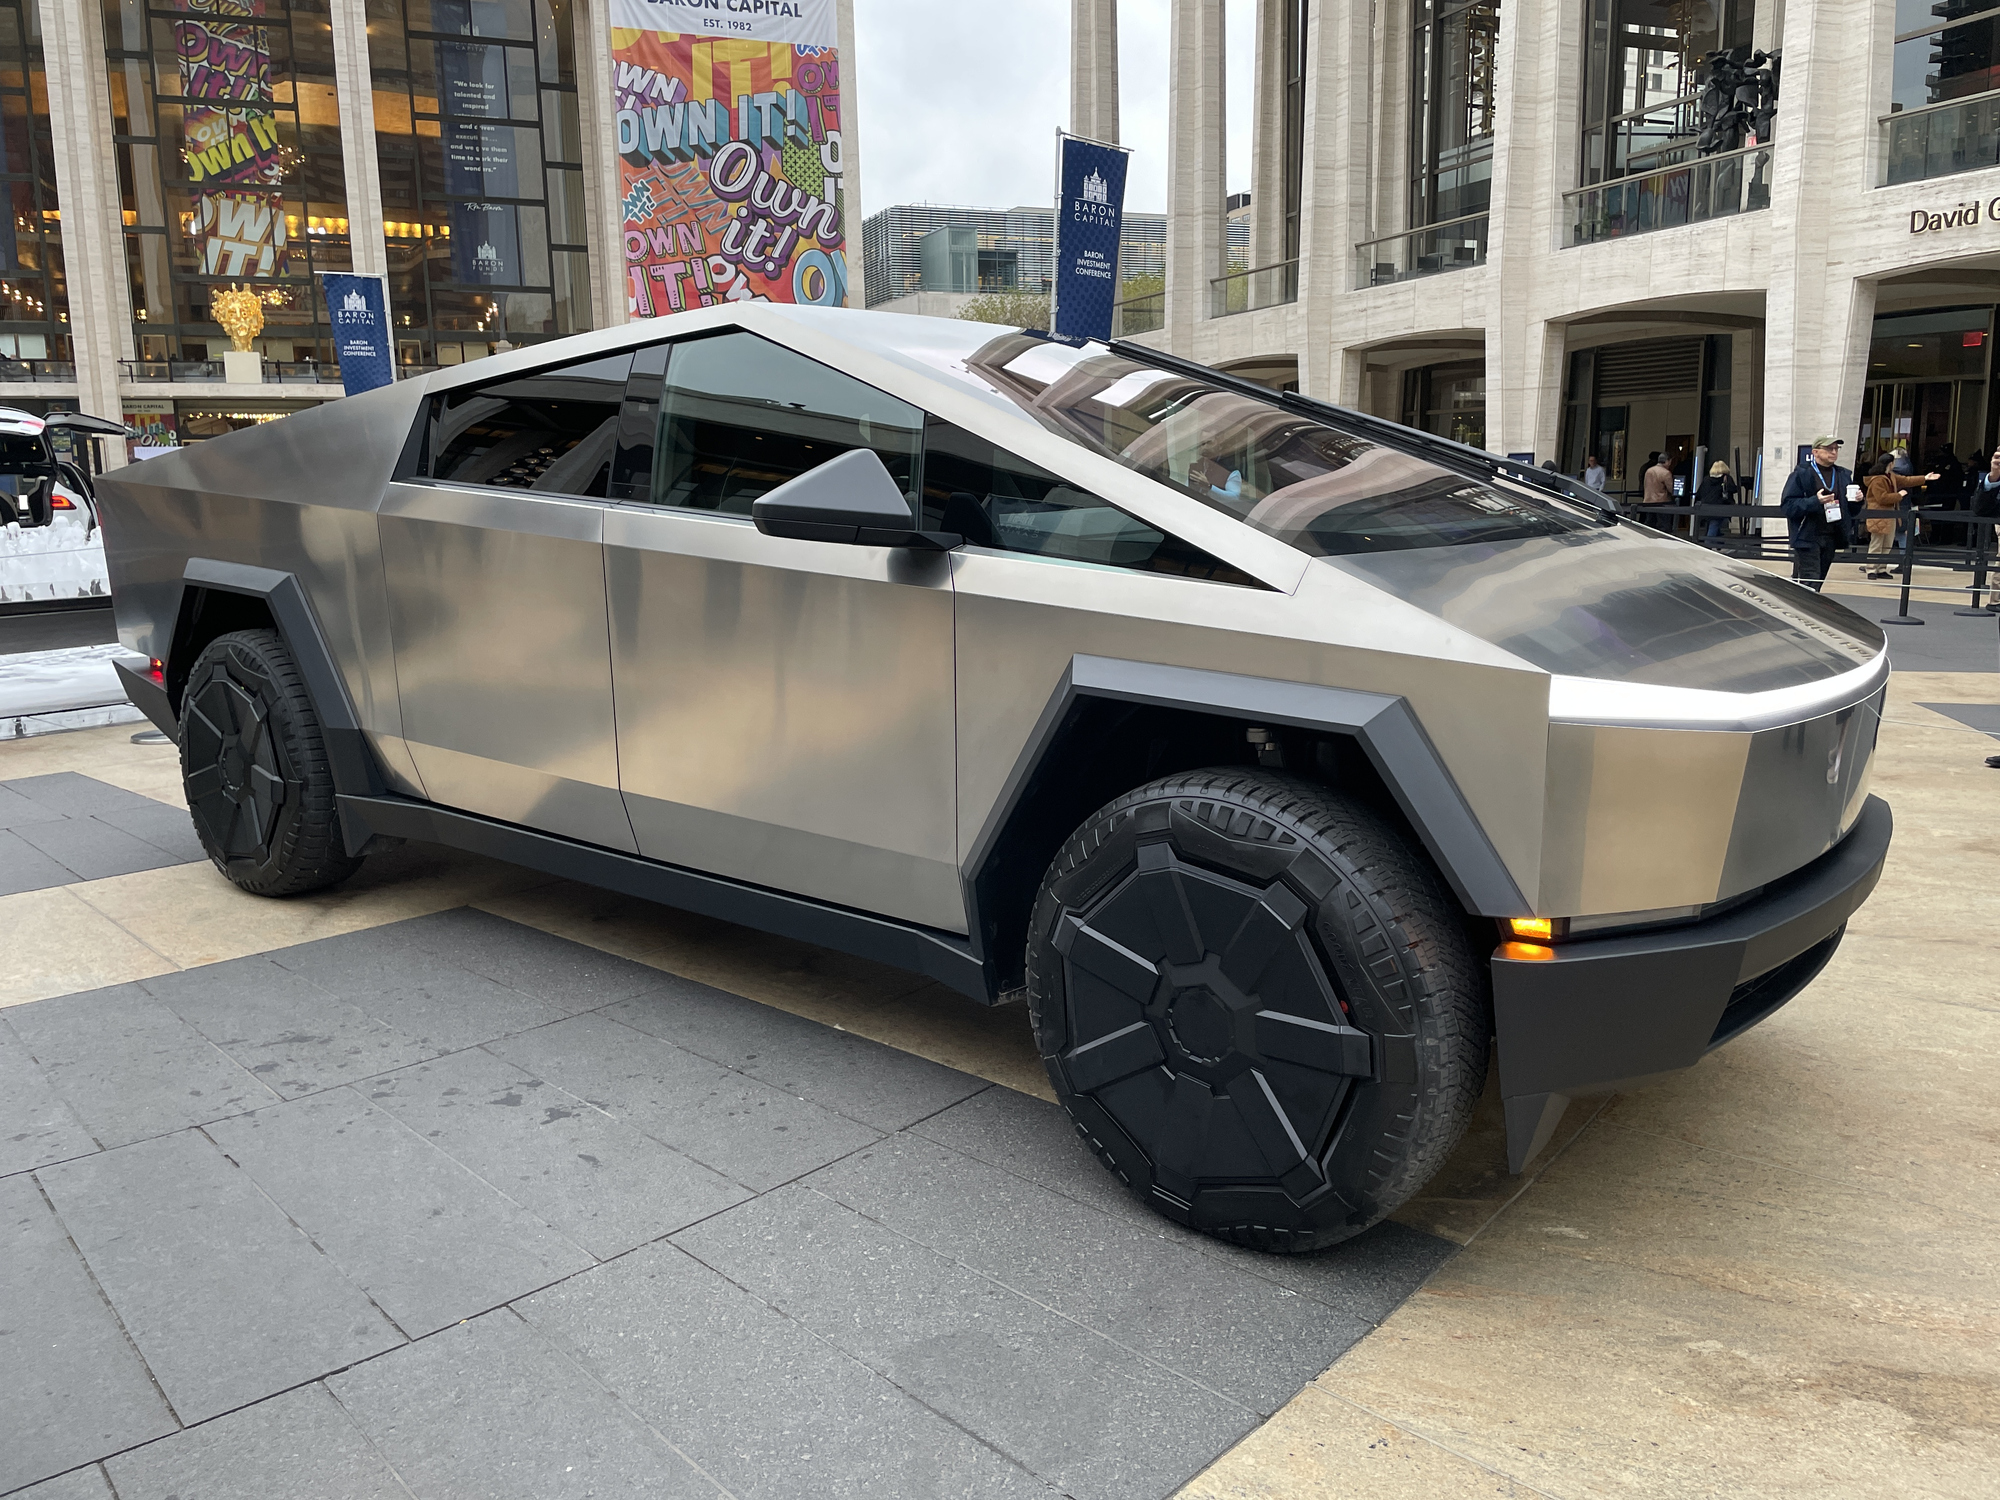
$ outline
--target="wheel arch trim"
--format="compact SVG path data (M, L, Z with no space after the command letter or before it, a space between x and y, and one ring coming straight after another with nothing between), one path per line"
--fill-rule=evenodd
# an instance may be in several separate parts
M184 637L192 618L191 603L204 592L240 595L261 600L297 666L319 722L336 791L344 795L373 796L386 791L386 783L367 744L355 707L302 585L293 573L204 558L193 558L185 564L170 650L178 658L189 644ZM358 851L353 829L343 822L351 853ZM170 673L179 663L170 658Z
M997 852L1031 780L1050 751L1069 712L1079 701L1095 698L1326 732L1352 738L1362 749L1422 841L1426 851L1468 913L1493 916L1518 915L1533 908L1482 827L1407 700L1401 696L1249 676L1235 673L1077 654L1068 662L970 849L961 870L972 934L980 942L978 884ZM992 969L995 955L982 954Z

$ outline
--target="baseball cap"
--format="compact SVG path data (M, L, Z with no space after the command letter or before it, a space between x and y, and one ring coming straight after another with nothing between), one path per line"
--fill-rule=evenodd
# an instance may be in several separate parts
M1813 438L1809 446L1816 448L1836 448L1844 446L1844 440L1830 435L1821 435Z

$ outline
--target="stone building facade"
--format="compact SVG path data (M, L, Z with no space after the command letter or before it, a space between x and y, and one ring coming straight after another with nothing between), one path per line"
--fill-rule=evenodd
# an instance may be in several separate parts
M1140 338L1215 364L1575 472L1593 452L1612 467L1612 488L1636 489L1646 453L1669 452L1691 473L1698 452L1774 485L1810 435L1834 430L1861 459L1906 442L1919 460L1991 449L2000 419L1992 357L2000 262L2000 9L1956 0L1255 0L1251 267L1226 276L1224 0L1171 0L1169 245L1163 325ZM1116 0L1073 0L1072 127L1116 137Z

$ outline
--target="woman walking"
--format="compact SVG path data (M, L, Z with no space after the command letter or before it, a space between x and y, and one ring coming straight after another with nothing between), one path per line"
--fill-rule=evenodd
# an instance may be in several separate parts
M1924 476L1895 473L1896 454L1884 453L1876 462L1865 483L1864 519L1869 538L1869 561L1864 571L1867 579L1890 579L1894 573L1886 563L1894 545L1898 521L1893 513L1900 508L1902 492L1919 488L1940 478L1936 470Z
M1718 460L1710 465L1707 477L1703 480L1695 497L1696 507L1732 506L1738 503L1740 487L1726 462ZM1705 521L1701 533L1704 539L1717 539L1723 536L1729 518L1721 515L1710 515Z

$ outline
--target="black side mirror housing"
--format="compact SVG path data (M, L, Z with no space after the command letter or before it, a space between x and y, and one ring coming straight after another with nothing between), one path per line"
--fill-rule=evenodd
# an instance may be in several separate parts
M767 535L816 541L948 551L963 544L958 534L926 531L914 527L910 504L873 449L854 449L784 483L753 502L751 516L758 530Z

